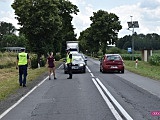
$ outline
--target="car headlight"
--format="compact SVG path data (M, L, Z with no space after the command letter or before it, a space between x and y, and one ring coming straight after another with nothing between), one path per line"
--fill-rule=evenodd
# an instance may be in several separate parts
M84 66L84 64L80 63L82 64L79 64L80 67Z

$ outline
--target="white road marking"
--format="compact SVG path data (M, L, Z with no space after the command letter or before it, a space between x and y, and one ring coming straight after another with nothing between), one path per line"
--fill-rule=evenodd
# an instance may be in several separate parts
M131 117L123 108L111 94L107 89L97 77L96 79L99 84L103 89L108 96L111 100L116 106L123 115L127 120L133 120Z
M91 73L91 71L88 67L87 65L86 67L89 73Z
M50 76L47 77L37 85L32 89L24 96L20 99L13 105L0 115L0 119L1 119L8 113L13 109L19 104L28 96L38 87L46 81L49 77Z
M94 78L92 78L92 80L96 86L103 98L107 104L114 116L115 116L116 120L124 120L122 118L116 110L112 104L106 96L99 85L98 84Z
M91 71L88 67L87 65L86 67L89 72L91 76L91 77L95 77Z

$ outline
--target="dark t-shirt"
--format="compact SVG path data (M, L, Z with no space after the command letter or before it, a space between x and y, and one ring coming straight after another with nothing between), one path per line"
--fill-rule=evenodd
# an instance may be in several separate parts
M54 62L54 57L49 57L47 58L48 60L48 67L52 68L55 67Z

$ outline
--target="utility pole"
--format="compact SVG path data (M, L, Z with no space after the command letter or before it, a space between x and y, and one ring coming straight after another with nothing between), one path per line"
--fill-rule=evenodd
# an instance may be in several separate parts
M139 28L139 26L138 21L132 21L132 17L134 16L130 16L131 18L131 22L127 22L128 24L128 30L132 31L132 61L134 61L134 37L133 39L134 32L134 28ZM132 30L129 29L132 28Z

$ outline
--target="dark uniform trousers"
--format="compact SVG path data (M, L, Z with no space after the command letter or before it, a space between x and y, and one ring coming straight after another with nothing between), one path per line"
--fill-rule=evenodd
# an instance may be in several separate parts
M69 78L72 78L72 63L69 63L67 64L68 68Z
M27 65L19 65L19 83L25 85L26 84L27 70Z

